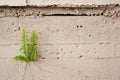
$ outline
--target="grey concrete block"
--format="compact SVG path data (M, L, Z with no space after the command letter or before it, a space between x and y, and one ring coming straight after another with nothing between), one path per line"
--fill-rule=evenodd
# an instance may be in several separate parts
M37 18L31 17L27 17L13 18L9 17L5 18L0 18L0 28L1 32L0 39L0 44L16 44L20 43L21 39L21 29L24 28L25 28L30 32L34 29L38 31L39 39L39 43L42 44L46 44L51 43L49 44L66 43L118 43L120 42L119 33L120 35L119 28L119 24L120 18L117 18L115 21L111 20L111 18L86 16L86 17L81 16L77 17L67 17L61 16L59 17L55 16L53 17L35 17Z

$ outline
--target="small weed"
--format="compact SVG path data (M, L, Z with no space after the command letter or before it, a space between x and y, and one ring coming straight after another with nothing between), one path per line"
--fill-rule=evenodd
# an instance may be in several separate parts
M22 55L15 56L14 59L14 60L18 60L23 61L27 63L32 62L30 61L35 61L37 59L38 49L38 45L37 40L38 42L38 37L36 31L33 30L31 35L30 38L27 34L26 30L24 29L23 28L22 35L22 46L20 50L21 50L22 54Z
M38 38L37 34L35 30L34 29L29 37L25 29L23 29L22 32L22 45L20 50L22 54L14 57L13 60L18 60L26 63L25 70L24 68L23 80L24 80L25 76L26 68L27 70L27 65L31 62L32 62L40 69L46 71L39 66L38 65L36 62L37 62L38 50Z
M12 59L21 61L26 62L25 70L24 71L23 80L24 80L25 74L26 69L29 62L34 61L38 60L37 59L38 49L38 42L37 44L38 40L38 37L36 31L33 30L31 36L29 37L25 29L23 29L22 32L22 46L20 50L21 50L22 54L14 57L14 58Z

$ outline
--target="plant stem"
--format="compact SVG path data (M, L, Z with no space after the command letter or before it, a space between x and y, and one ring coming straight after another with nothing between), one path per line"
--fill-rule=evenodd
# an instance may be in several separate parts
M27 69L28 63L26 63L23 76L23 80L25 79L26 69Z
M33 76L31 66L29 64L30 70L30 72L32 79L33 80Z

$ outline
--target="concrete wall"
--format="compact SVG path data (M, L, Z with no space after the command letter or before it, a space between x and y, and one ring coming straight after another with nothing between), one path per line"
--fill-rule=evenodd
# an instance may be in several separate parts
M74 7L84 5L97 5L95 6L99 5L114 4L120 4L120 0L0 0L0 6L28 6L26 5L33 6L42 6L40 7L47 6L52 6L67 7Z
M30 32L34 29L38 31L39 39L39 55L38 60L36 63L32 63L27 67L25 80L120 80L120 6L118 5L108 5L110 6L95 7L95 8L91 7L77 8L44 8L24 7L20 8L0 7L0 80L22 80L24 72L25 64L26 63L12 61L14 60L11 59L16 55L20 54L21 28L25 28ZM22 1L20 3L22 4L26 2ZM42 68L43 70L39 69L38 66Z

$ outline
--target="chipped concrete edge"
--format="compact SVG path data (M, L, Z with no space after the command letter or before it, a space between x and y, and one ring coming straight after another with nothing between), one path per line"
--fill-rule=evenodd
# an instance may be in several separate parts
M23 17L21 16L28 17L34 17L49 16L99 16L112 17L114 14L116 17L120 17L120 6L118 5L113 5L109 6L101 6L93 8L94 7L86 7L78 8L80 7L74 8L68 7L68 8L52 7L45 7L47 8L41 7L34 7L28 6L30 7L26 6L28 7L0 7L0 18L9 17ZM47 10L48 9L50 10Z
M54 7L52 8L57 7L63 7L64 9L64 7L68 8L66 7L70 8L68 7L75 8L98 8L103 7L101 8L105 7L118 6L120 6L120 4L105 4L101 5L103 4L98 5L94 4L89 5L89 4L84 5L74 4L47 4L49 5L44 4L42 5L43 4L39 5L30 4L32 5L25 3L27 4L21 5L16 5L18 6L14 5L0 5L0 7Z
M89 4L85 5L73 4L50 4L52 5L48 4L50 5L29 5L27 6L38 7L69 7L73 8L71 7L76 8L77 7L81 8L85 8L96 7L94 8L101 7L106 7L109 6L107 7L114 6L120 6L120 4L113 4L99 5L94 4L90 5Z

